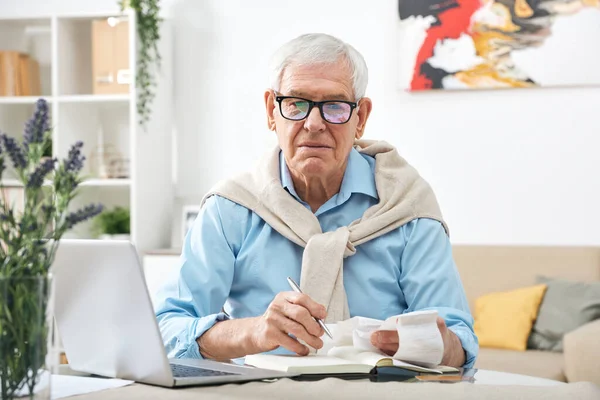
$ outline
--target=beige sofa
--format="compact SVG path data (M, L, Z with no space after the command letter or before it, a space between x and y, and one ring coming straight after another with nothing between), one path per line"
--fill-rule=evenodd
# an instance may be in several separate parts
M453 254L473 313L475 300L482 295L493 292L510 290L536 284L536 275L541 275L578 281L600 281L600 247L540 247L518 246L480 246L458 245L453 247ZM600 320L596 320L569 333L563 338L564 352L560 353L545 351L528 350L524 352L489 348L481 348L475 366L477 368L516 373L570 382L581 381L590 381L600 385Z

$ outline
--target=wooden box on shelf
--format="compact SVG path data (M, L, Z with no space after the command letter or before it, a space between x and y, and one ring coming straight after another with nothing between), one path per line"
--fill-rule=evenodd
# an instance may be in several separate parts
M101 19L92 21L92 56L93 94L123 94L129 92L131 77L131 73L129 65L129 25L127 21L111 18L113 19Z
M41 91L40 88L39 64L31 55L15 51L0 51L0 96L39 96Z

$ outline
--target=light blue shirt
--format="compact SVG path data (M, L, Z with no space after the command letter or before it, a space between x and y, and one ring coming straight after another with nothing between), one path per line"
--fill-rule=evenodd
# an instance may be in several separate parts
M185 239L177 269L157 294L156 314L169 358L201 358L196 339L217 322L227 318L222 308L233 318L255 317L263 314L277 293L290 290L286 277L300 281L303 248L283 237L256 214L244 207L218 196L212 196L206 202ZM459 338L466 353L466 368L473 365L478 352L478 341L473 330L473 322L461 281L451 254L451 244L441 224L433 219L416 219L389 233L357 246L356 254L345 259L343 275L351 317L360 316L383 320L391 316L417 310L436 309L449 327ZM324 232L333 231L361 217L366 210L378 202L374 176L375 158L358 153L354 148L350 154L340 191L319 208L315 214ZM282 186L303 205L310 209L295 192L289 171L281 155L280 162ZM280 348L274 352L287 353L286 349Z

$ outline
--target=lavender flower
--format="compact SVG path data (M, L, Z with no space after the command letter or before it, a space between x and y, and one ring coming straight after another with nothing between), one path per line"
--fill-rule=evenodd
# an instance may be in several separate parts
M37 166L33 173L31 174L27 183L27 188L38 188L42 186L44 179L54 168L55 164L57 160L55 159L47 159Z
M14 213L12 208L6 208L6 206L4 210L0 210L1 214L0 215L0 221L7 222L14 221Z
M9 137L5 134L1 134L0 137L4 146L5 151L9 154L15 168L18 169L24 169L27 165L27 161L23 152L20 146L13 138Z
M35 232L38 228L38 224L34 221L28 224L24 221L21 221L19 224L19 228L21 233Z
M22 141L0 132L0 177L9 157L17 172L19 179L26 187L25 208L17 214L13 213L12 205L0 200L0 241L5 259L4 263L0 262L0 275L11 275L13 270L17 271L27 266L33 268L30 274L45 274L50 265L58 242L63 234L77 224L93 217L102 212L102 206L94 204L69 213L70 204L77 194L76 188L81 181L79 174L83 168L85 159L82 152L83 142L79 141L72 146L66 158L62 160L43 157L43 153L51 141L50 134L49 106L45 100L38 100L32 117L25 125ZM47 256L40 249L48 244L47 238L55 239ZM51 190L44 190L43 185L46 180L51 180L52 184ZM27 256L23 251L32 253Z
M77 173L83 168L83 162L85 159L85 157L81 155L81 149L83 146L83 141L78 141L73 145L69 151L67 158L64 162L64 166L66 171L70 172Z
M45 214L43 215L51 215L55 212L56 208L52 205L42 205L41 207L41 211Z
M101 213L104 207L100 204L94 205L96 204L91 204L79 210L68 214L65 220L67 229L71 228L75 225L86 220L91 218Z
M56 207L53 206L55 205L42 205L41 208L41 213L42 221L47 222L51 221L55 216L56 211Z
M2 153L2 148L0 145L0 179L2 176L3 172L5 168L4 159L4 157ZM1 133L0 135L1 137Z
M36 106L36 109L32 118L25 124L24 139L24 145L27 147L29 143L42 143L44 140L44 135L49 129L48 106L46 101L42 99L38 99Z

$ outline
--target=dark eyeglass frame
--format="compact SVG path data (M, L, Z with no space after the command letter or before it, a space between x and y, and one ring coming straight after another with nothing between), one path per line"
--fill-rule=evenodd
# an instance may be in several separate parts
M343 100L337 100L315 101L295 96L287 96L277 95L275 99L279 105L280 114L281 114L283 118L293 121L301 121L307 118L310 114L315 106L317 106L319 110L322 119L326 122L332 124L344 124L348 122L352 116L354 109L358 107L358 102L354 102ZM285 117L282 108L282 101L286 99L296 99L308 102L309 107L306 116L302 118L296 119ZM350 112L347 120L343 122L331 122L325 118L323 109L323 105L328 103L344 103L350 106Z

